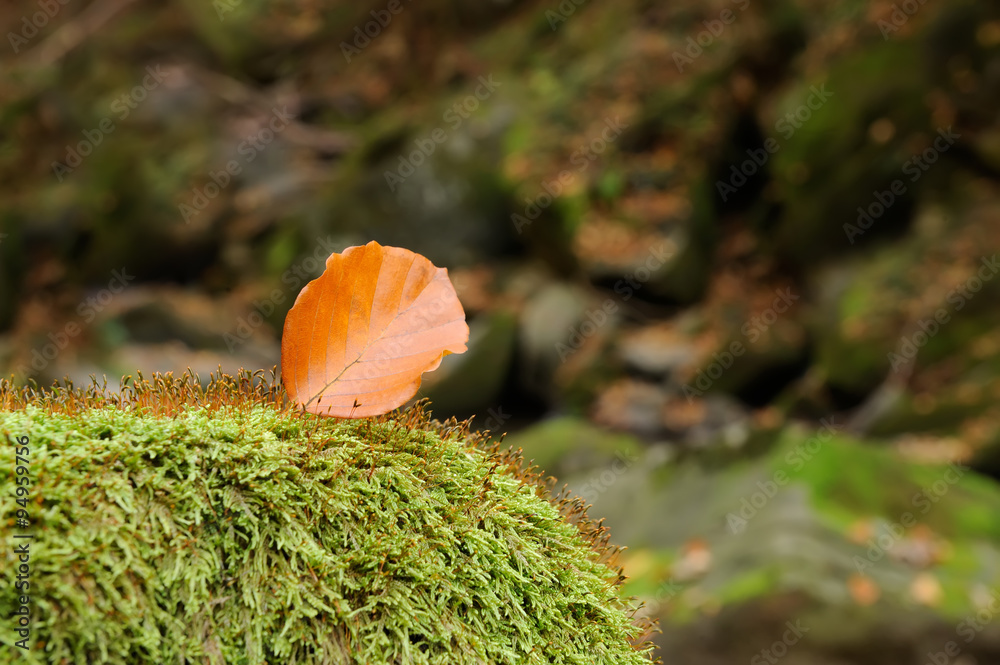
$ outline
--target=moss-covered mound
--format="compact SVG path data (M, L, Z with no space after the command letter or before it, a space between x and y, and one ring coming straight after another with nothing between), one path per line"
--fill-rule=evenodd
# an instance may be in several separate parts
M29 542L30 630L26 651L13 645L20 637L4 626L4 652L34 663L173 663L483 664L576 663L617 665L650 662L649 648L633 646L645 628L634 620L634 607L620 595L620 572L610 561L604 530L586 520L577 502L551 499L535 476L521 470L519 460L484 446L461 425L430 423L419 409L392 417L351 421L319 418L279 406L280 391L246 376L215 378L206 391L190 381L162 377L130 384L121 395L108 396L100 390L29 394L0 383L0 455L1 615L9 618L21 604L14 582L19 564L10 543ZM30 492L26 507L16 505L16 438L28 436L27 464ZM28 529L14 519L19 509L27 510Z

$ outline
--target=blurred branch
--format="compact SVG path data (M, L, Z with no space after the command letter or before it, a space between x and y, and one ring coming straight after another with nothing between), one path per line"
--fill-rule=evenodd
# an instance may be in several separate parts
M863 403L858 406L849 418L844 430L855 436L860 437L868 435L873 424L897 406L899 402L906 394L908 381L913 373L915 361L906 363L897 370L889 372L885 379L875 390L870 393ZM915 322L908 325L910 333L919 329Z
M268 113L278 102L231 77L202 68L194 64L189 64L192 77L223 100L236 106L251 107L263 113ZM357 145L357 139L351 135L304 124L296 120L291 120L283 133L283 137L292 144L314 149L330 155L339 155L347 152Z
M35 64L45 66L52 65L81 43L100 29L117 14L137 0L104 0L91 5L76 18L61 27L35 49L33 56Z

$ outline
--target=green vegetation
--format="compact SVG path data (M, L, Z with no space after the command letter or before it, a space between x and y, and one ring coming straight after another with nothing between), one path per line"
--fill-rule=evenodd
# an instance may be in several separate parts
M421 409L371 420L323 419L278 406L279 392L258 377L216 377L206 388L167 376L128 385L120 397L97 390L30 394L0 383L0 427L7 442L0 450L2 469L15 468L15 437L29 437L30 534L31 647L24 662L117 663L574 663L634 664L651 662L648 648L634 645L645 629L620 593L620 571L607 562L617 551L607 546L605 530L587 520L578 502L552 499L517 457L488 447L459 424L430 422ZM15 476L6 473L0 483L1 541L14 542ZM5 547L0 609L9 618L16 603L11 549ZM13 653L11 631L2 639Z

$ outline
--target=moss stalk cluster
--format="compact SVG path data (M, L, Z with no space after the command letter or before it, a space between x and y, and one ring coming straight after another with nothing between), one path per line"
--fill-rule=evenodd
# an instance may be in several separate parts
M649 643L639 643L649 626L637 620L634 603L620 595L622 576L605 529L587 519L579 500L553 495L534 469L524 469L520 457L469 431L466 424L432 422L421 407L372 419L342 420L312 416L288 406L273 376L218 374L205 387L192 375L126 379L117 394L95 384L83 390L66 385L43 391L0 382L0 532L1 536L0 615L10 617L15 605L13 535L22 532L15 524L15 438L28 436L30 444L31 586L31 645L27 653L13 646L13 630L3 629L4 651L34 663L157 663L505 664L635 665L651 662Z

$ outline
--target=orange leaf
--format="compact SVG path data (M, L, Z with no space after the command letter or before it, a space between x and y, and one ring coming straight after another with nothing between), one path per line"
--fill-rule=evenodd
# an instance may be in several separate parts
M282 380L291 399L315 414L352 418L380 415L402 405L418 391L422 373L438 368L444 355L465 352L469 334L463 309L444 268L436 268L427 258L403 248L381 246L373 241L362 247L351 247L327 259L325 272L302 289L286 318L282 338Z

